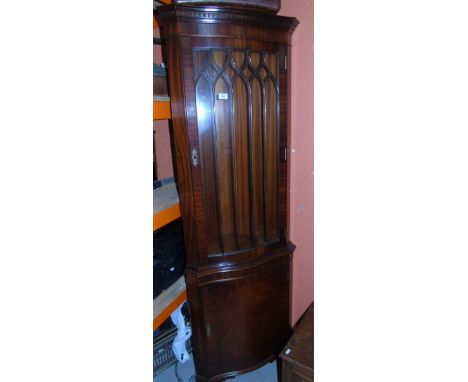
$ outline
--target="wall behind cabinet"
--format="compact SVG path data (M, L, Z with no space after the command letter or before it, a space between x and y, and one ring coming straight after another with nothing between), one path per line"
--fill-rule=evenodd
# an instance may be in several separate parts
M294 324L314 299L314 187L314 75L314 0L282 0L280 15L296 17L300 23L292 36L291 79L291 133L290 190L290 209L289 213L290 239L297 247L293 259L293 274L292 323Z
M165 179L173 176L173 171L169 130L168 121L164 120L160 121L153 121L153 130L156 136L156 159L158 175L158 179ZM162 60L161 46L157 45L153 45L153 62L160 64ZM159 38L159 29L154 29L152 37Z

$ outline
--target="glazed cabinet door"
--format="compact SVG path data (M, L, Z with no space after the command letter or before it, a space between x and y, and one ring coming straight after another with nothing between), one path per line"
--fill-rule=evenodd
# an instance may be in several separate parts
M194 69L194 85L196 97L196 107L205 222L207 226L206 247L207 257L248 250L259 245L273 243L279 240L278 178L280 151L279 134L280 130L279 111L279 53L244 49L194 48L192 52Z

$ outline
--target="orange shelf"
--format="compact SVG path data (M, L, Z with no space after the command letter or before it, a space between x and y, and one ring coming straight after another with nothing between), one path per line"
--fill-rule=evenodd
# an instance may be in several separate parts
M153 301L153 330L156 330L165 320L169 318L176 308L182 304L187 298L186 287L185 283L184 276L182 276L167 289L158 296Z
M177 203L172 206L166 209L159 212L153 214L153 231L154 231L160 228L173 221L181 216L180 207L179 203Z
M185 290L179 295L177 296L161 314L154 318L153 323L153 331L157 329L166 319L168 319L175 309L187 299L187 295Z
M161 120L170 119L171 117L170 101L153 101L153 120Z

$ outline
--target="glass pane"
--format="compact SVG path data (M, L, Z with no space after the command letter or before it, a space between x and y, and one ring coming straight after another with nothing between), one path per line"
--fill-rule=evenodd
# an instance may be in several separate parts
M252 139L251 137L252 145L251 149L252 161L252 175L253 209L254 232L256 243L264 243L264 211L263 162L263 144L262 111L262 98L260 82L256 79L254 79L251 84L252 100L251 98L252 116Z
M210 61L211 55L211 51L207 51L203 50L205 51L196 51L194 55L194 70L195 78L198 78L206 69L207 68Z
M277 58L276 54L266 54L265 57L265 62L272 76L276 79L277 77L277 72L276 74L277 68Z
M253 69L257 69L260 63L260 54L255 52L250 52L249 58L250 62L250 66L251 65Z
M221 214L221 230L223 237L223 242L224 252L228 251L232 251L237 249L235 233L233 189L234 189L232 168L233 164L232 157L231 132L230 121L230 111L231 95L225 80L221 77L216 81L215 88L215 115L216 137L216 146L219 188L219 206Z
M240 248L247 248L251 246L251 225L250 190L249 173L250 165L249 161L248 122L248 94L246 85L238 76L233 85L233 122L235 162L235 189L237 213L237 225L238 243Z
M226 52L222 51L214 51L213 54L213 61L216 65L218 69L218 70L222 69L226 59Z
M199 135L200 161L202 176L205 215L208 229L206 231L208 253L220 253L219 233L220 234L218 227L219 221L217 201L218 192L216 179L214 143L213 117L212 94L211 87L205 78L201 77L198 82L196 89L197 111L198 129Z
M233 51L232 54L232 59L234 63L237 67L239 69L241 69L244 63L245 57L245 53L242 51Z
M207 49L194 51L194 57L198 126L199 132L204 208L205 212L208 255L232 252L275 241L279 238L278 202L279 134L277 75L278 67L276 54L248 51Z

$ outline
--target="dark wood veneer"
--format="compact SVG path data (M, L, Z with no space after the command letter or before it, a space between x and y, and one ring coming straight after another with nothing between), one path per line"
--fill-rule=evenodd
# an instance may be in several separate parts
M181 209L186 247L187 265L185 276L193 330L193 342L197 381L221 380L253 369L276 357L286 342L290 331L290 303L291 257L295 246L286 240L287 162L284 156L288 138L288 79L287 60L291 34L298 23L296 19L248 9L228 7L200 7L175 5L160 8L156 11L165 48L172 108L172 133L174 138Z

